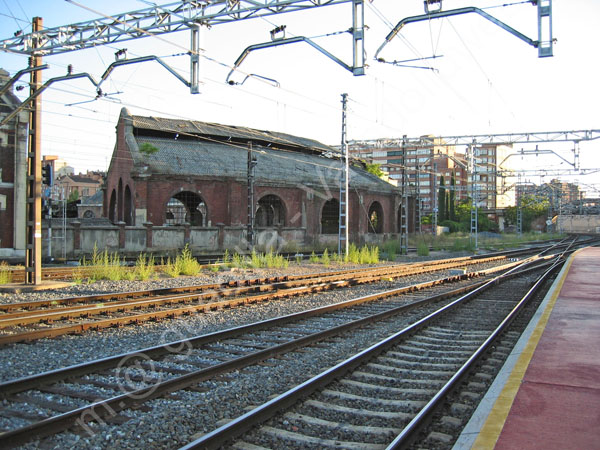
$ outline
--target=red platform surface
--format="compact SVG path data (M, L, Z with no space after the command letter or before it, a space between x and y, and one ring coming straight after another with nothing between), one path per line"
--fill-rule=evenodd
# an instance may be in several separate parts
M496 445L495 450L516 449L568 449L587 450L600 449L600 248L590 247L576 253L563 284L552 312L525 374Z

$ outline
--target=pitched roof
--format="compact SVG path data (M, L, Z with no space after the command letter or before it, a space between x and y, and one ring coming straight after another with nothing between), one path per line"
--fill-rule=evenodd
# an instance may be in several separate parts
M102 205L103 203L103 191L99 189L96 193L90 196L84 197L81 200L79 205L82 206L98 205Z
M277 132L260 130L244 127L219 124L196 121L154 117L150 117L131 115L131 122L134 128L150 130L157 130L175 133L188 134L198 136L212 136L224 138L231 138L243 141L263 142L312 150L320 152L338 152L334 148L323 144L315 140L310 139Z
M186 175L210 178L232 178L243 182L247 181L247 143L215 139L213 135L202 134L224 132L222 126L213 124L168 119L144 118L133 116L132 125L141 124L147 128L154 123L163 131L168 130L168 134L154 136L148 133L138 133L133 128L128 134L126 138L134 163L134 171L141 175L161 174L177 176ZM255 169L255 179L258 183L302 188L303 186L320 191L332 189L335 193L339 186L343 165L341 160L330 153L331 148L313 140L287 135L243 128L238 134L230 133L243 140L258 135L259 143L253 144L253 152L257 162ZM350 188L387 193L397 192L397 188L365 170L361 167L351 166L350 175ZM197 139L177 138L171 133L173 129L190 129L194 126ZM139 147L145 143L153 145L158 151L151 154L140 152ZM278 145L285 144L286 149L270 147L271 142ZM319 148L329 150L314 153ZM225 127L230 131L237 127ZM269 136L273 137L272 141L265 138ZM305 141L310 147L302 146Z

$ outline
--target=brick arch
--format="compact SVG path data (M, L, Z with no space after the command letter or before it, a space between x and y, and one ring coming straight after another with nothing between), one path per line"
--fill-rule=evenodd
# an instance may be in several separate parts
M167 200L163 208L163 213L164 223L169 224L176 225L184 223L189 223L193 226L206 226L208 214L208 207L203 197L199 194L195 192L186 190L176 190Z
M286 225L287 209L285 202L280 196L273 194L267 193L259 199L256 205L255 220L256 226L261 227L269 227L284 226Z
M383 233L384 227L384 212L383 207L379 201L373 201L369 207L368 212L368 222L367 224L369 233L379 234Z
M339 211L340 205L339 201L335 198L331 198L324 202L321 208L320 223L320 230L321 234L338 234L339 230Z

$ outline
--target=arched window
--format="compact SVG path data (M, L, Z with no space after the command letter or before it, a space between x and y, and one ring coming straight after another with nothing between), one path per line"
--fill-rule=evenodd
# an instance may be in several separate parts
M339 201L333 198L325 202L322 210L321 217L321 234L337 234L339 231Z
M284 226L286 214L285 211L285 207L282 201L278 196L272 195L267 195L258 200L258 206L255 217L255 224L259 227L271 227Z
M166 206L165 216L166 220L165 223L169 225L177 225L185 223L189 223L193 226L206 226L207 210L206 205L199 195L188 191L183 191L170 198Z
M118 221L123 221L123 215L124 211L123 204L124 199L123 190L123 184L122 179L119 179L118 186L118 190L117 209L117 213Z
M116 190L113 189L110 196L108 215L110 221L114 223L116 220Z
M124 222L128 225L134 225L133 208L133 201L131 191L129 185L125 186L124 203Z
M368 212L368 232L378 234L383 232L383 222L384 218L383 213L383 209L380 203L375 200L371 205Z

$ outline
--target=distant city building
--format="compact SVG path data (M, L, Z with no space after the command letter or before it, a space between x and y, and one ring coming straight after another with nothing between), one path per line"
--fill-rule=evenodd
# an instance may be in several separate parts
M409 194L419 198L422 214L431 214L436 207L438 190L443 176L445 186L448 190L454 189L456 202L466 199L468 194L467 162L464 155L456 152L454 146L448 146L437 138L424 136L416 140L408 140L404 146L401 139L380 139L369 141L350 141L349 148L351 155L379 165L401 187L403 171L405 167ZM455 180L452 188L452 179Z
M511 168L509 156L512 151L512 146L491 144L477 146L474 148L475 168L475 183L474 196L477 202L478 207L489 210L501 209L515 205L515 193L512 185L506 183L506 178L498 174L499 171L504 172L510 171Z
M571 211L576 210L584 203L585 192L581 190L578 184L564 182L558 179L552 179L549 183L545 183L541 185L536 185L532 183L524 184L519 184L516 189L516 196L517 200L521 200L525 196L532 196L540 200L547 200L552 207L553 211L558 214L565 210Z
M94 195L101 190L103 182L102 183L103 175L98 172L87 172L86 174L70 175L59 176L55 181L56 189L60 195L67 199L77 192L78 199L86 198Z

